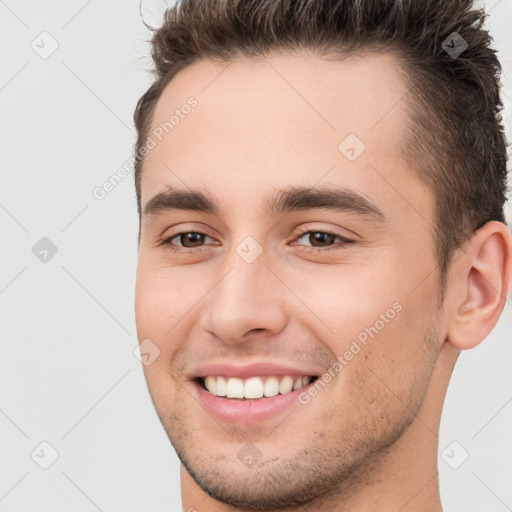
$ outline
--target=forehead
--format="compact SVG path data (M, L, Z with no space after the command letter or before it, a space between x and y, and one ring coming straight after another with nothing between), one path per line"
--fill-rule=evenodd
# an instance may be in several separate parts
M410 99L403 72L394 56L387 54L358 54L335 61L308 54L276 54L263 59L242 59L229 63L201 61L182 69L169 83L157 103L149 135L160 132L161 140L154 136L156 145L145 158L141 183L142 205L167 184L206 189L215 197L230 197L234 202L233 190L250 191L255 203L270 190L294 185L313 186L317 183L349 186L374 198L376 203L386 203L398 215L410 207L417 193L426 196L425 203L416 205L429 218L432 210L428 191L402 160L397 146L404 140L404 126L408 121L406 107ZM184 107L191 98L196 102L193 108Z

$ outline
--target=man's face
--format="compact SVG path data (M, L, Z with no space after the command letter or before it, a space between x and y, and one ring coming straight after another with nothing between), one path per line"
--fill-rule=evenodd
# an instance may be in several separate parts
M443 339L436 309L438 274L432 237L434 198L430 191L403 162L397 150L407 118L403 106L411 99L391 55L352 57L341 62L328 62L316 56L273 56L268 62L243 60L228 65L202 61L184 69L170 82L158 102L151 127L161 138L145 159L141 185L142 219L136 295L137 336L159 357L143 368L159 416L178 455L199 486L219 500L242 507L285 507L319 496L349 477L377 464L378 455L404 432L422 404ZM249 387L254 393L275 393L274 375L282 386L283 395L250 399L212 397L197 377L252 378ZM172 200L170 192L200 192L218 208L212 214L201 201L186 202L187 210ZM294 386L301 375L323 378L287 394L286 375L293 377ZM157 128L176 112L179 120L166 136ZM192 95L198 103L192 108L181 108ZM240 382L234 380L227 387L236 396ZM302 188L302 193L279 200L282 195ZM204 369L204 364L226 365Z

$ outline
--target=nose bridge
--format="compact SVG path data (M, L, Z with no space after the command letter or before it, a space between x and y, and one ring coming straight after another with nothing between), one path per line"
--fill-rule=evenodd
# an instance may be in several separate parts
M204 327L215 334L226 342L235 342L241 340L245 334L254 329L266 330L268 335L277 333L285 326L286 317L283 305L279 300L277 290L279 283L273 274L267 267L270 255L253 237L247 237L226 254L220 279L213 288L209 298Z

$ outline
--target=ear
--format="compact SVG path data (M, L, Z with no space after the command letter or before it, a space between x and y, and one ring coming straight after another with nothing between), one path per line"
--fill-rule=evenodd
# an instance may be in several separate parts
M455 263L450 271L453 289L450 300L449 311L450 317L448 326L447 341L456 347L463 350L473 348L482 342L489 334L496 324L505 306L511 285L512 273L512 237L506 225L497 221L491 221L477 231L467 243L465 255Z

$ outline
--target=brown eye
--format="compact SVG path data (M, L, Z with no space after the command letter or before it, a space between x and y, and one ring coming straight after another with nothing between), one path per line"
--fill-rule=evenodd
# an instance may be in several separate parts
M347 238L334 232L326 231L318 231L308 230L298 234L297 238L295 240L291 245L296 246L302 251L317 255L334 251L345 250L356 243L352 240Z
M178 237L181 245L185 247L196 247L202 245L206 236L206 235L200 233L194 232L190 232L186 233L181 233Z
M336 242L336 239L342 239L337 235L326 232L318 232L310 231L303 234L298 240L302 239L306 237L308 243L304 245L309 245L315 247L323 247L331 245Z
M174 235L170 237L163 241L164 245L174 246L188 248L200 247L205 243L205 239L210 237L205 234L197 232L182 232Z

